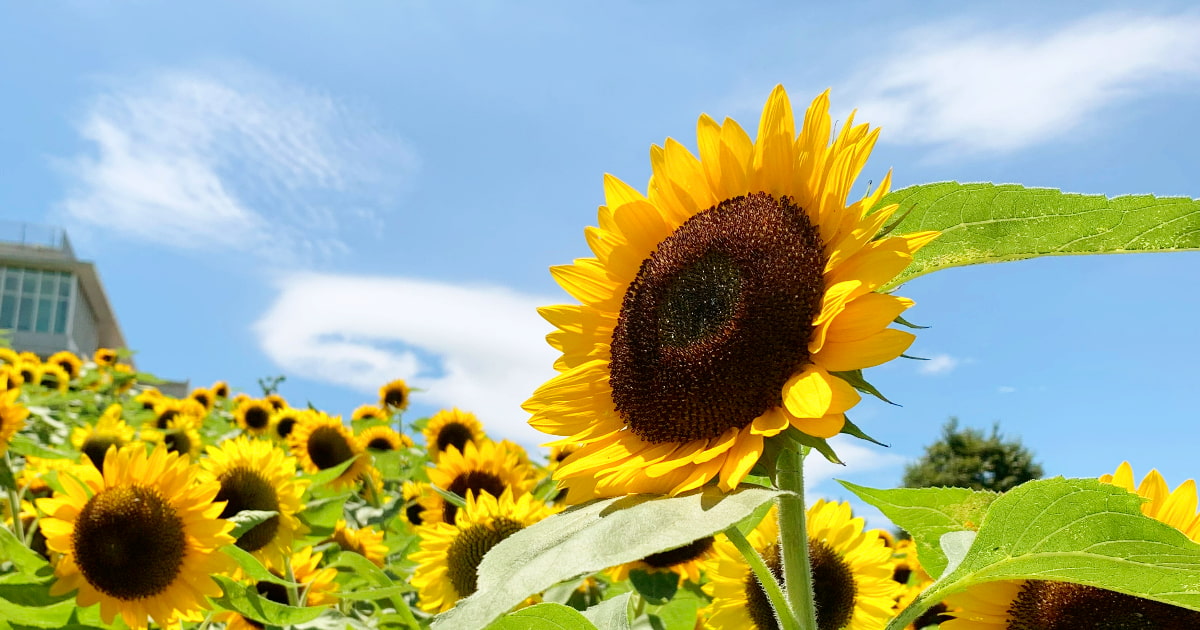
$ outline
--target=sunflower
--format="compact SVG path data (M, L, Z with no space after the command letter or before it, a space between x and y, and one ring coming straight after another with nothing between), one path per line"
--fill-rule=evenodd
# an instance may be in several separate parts
M396 411L403 411L408 407L411 390L405 381L401 379L396 379L382 386L379 391L380 401L379 406L385 409Z
M428 470L429 479L431 484L466 499L473 495L489 494L497 498L507 490L517 497L527 493L532 485L533 470L521 464L519 455L506 444L497 444L486 441L478 445L470 441L462 452L452 446L444 452L437 466ZM420 514L425 523L454 523L458 507L443 499L440 495L436 495L428 508Z
M68 391L71 378L68 372L58 364L50 363L45 363L41 367L37 383L43 388L57 390L64 393Z
M103 467L106 457L106 452L113 446L120 448L132 441L134 437L134 429L124 422L121 416L122 409L119 404L112 404L105 411L95 425L78 427L73 430L71 436L72 445L83 454L98 468Z
M17 479L18 488L22 488L27 495L41 497L50 496L52 489L44 477L52 471L59 472L69 471L80 464L68 458L44 458L32 456L27 456L22 470Z
M93 355L93 360L96 365L101 366L111 366L116 363L117 358L117 354L116 350L108 348L98 348Z
M707 536L676 548L651 554L640 560L620 565L607 571L614 583L628 579L631 571L638 570L648 573L674 573L678 578L678 585L682 586L685 580L689 580L695 584L700 584L702 569L715 557L714 544L716 539L712 536Z
M364 430L358 434L357 438L365 449L381 451L393 451L411 447L415 444L408 436L399 433L387 426L375 426Z
M163 400L165 396L157 389L152 387L138 393L133 399L140 404L142 409L147 410L154 410L156 404Z
M356 460L346 468L343 473L331 482L333 486L340 488L352 486L370 469L370 460L348 428L343 425L340 417L331 417L322 412L311 412L301 422L297 423L287 439L290 450L298 459L304 471L308 473L314 473L337 466L351 459Z
M604 177L606 204L599 209L599 227L584 230L595 256L550 269L558 283L582 304L541 308L540 313L558 329L547 340L563 354L554 366L562 373L539 388L525 405L534 427L583 446L555 473L558 480L595 478L594 491L602 497L644 492L677 494L716 479L727 492L739 483L762 454L764 439L792 427L822 439L841 432L847 411L861 399L856 389L839 375L896 359L913 342L912 334L887 327L913 301L874 292L899 273L937 232L875 238L898 206L869 211L889 189L890 173L873 193L847 206L846 198L878 135L850 119L831 144L827 92L814 100L797 135L788 98L780 86L768 98L755 142L732 119L720 124L703 115L698 124L700 159L672 139L652 148L648 197L612 176Z
M52 354L45 363L58 365L61 368L68 374L68 380L78 378L82 369L82 362L74 353L65 350Z
M506 490L498 498L487 494L467 497L465 507L459 514L456 525L445 523L432 523L416 528L421 540L419 550L411 554L411 559L418 563L410 583L418 589L419 605L423 610L436 613L450 609L458 600L475 592L478 566L484 555L497 544L514 533L548 516L553 510L526 493L515 499L511 490Z
M38 500L38 507L46 516L40 523L52 551L63 554L55 568L56 581L50 593L57 596L78 589L76 600L81 607L99 603L101 616L108 625L118 613L130 628L146 628L148 616L163 627L180 620L201 620L200 610L208 607L205 597L218 597L222 590L209 576L232 569L229 557L218 551L221 546L235 542L228 533L234 524L217 518L223 505L212 502L220 486L212 482L198 482L188 462L160 446L149 455L138 445L108 452L103 473L86 465L75 469L75 476L61 477L66 494Z
M6 391L0 390L0 456L6 452L11 438L24 427L25 421L29 414L29 410L22 404L16 401L20 393L19 388Z
M269 433L273 439L286 440L293 430L296 424L304 419L308 412L305 410L299 410L291 408L286 408L275 413L271 416Z
M948 602L956 608L948 614L956 618L941 623L942 630L1008 630L1012 628L1034 628L1052 630L1103 628L1200 628L1200 612L1085 585L1057 581L1019 580L985 582L948 597ZM1128 462L1123 462L1114 474L1103 474L1100 481L1118 486L1149 500L1141 505L1144 514L1179 530L1193 540L1200 543L1200 516L1196 510L1198 497L1194 480L1187 480L1171 492L1158 470L1151 470L1135 488L1133 471Z
M16 390L25 383L20 371L14 364L0 363L0 391Z
M390 417L388 413L378 406L374 405L361 405L354 410L352 414L352 421L356 422L363 421L378 421L387 422Z
M282 568L284 557L291 552L292 543L297 533L304 533L305 529L295 515L303 508L301 498L308 481L296 479L296 458L286 455L269 441L253 440L244 435L207 448L207 457L201 462L205 472L204 478L215 480L221 486L215 500L227 502L219 517L228 518L244 510L274 511L278 513L247 531L237 541L237 546L256 555L269 567Z
M291 565L294 581L300 584L297 594L304 606L317 606L336 601L334 593L337 589L336 578L337 570L333 568L318 569L323 553L314 553L310 547L304 547L294 553L291 558ZM254 588L260 596L278 604L289 605L287 588L275 582L265 581L257 581ZM262 630L265 626L261 622L247 618L237 613L228 612L218 615L215 619L226 623L225 630ZM277 577L283 577L278 570L272 570Z
M441 455L449 446L453 446L461 452L468 442L480 442L486 437L483 427L474 414L454 408L440 411L430 418L422 432L426 440L429 457L436 463Z
M923 568L919 561L915 542L911 539L903 539L887 546L892 548L894 566L892 579L903 587L897 597L896 614L908 607L920 594L932 584L934 580ZM947 614L948 606L942 601L925 611L918 619L908 626L906 630L919 630L928 626L934 626L952 618ZM891 535L883 530L876 530L887 541Z
M818 630L857 630L882 629L891 617L895 596L900 587L892 579L891 553L875 531L863 531L863 519L852 518L849 503L829 503L819 499L808 509L807 522ZM764 630L776 628L774 614L760 583L732 543L723 538L716 545L716 560L710 564L709 581L703 588L714 600L701 613L708 619L705 627L717 630L750 628ZM777 579L783 580L782 563L778 541L778 525L774 509L747 538L762 557Z
M239 404L234 411L234 416L239 427L249 434L255 436L264 435L270 427L271 416L275 411L271 403L265 400L248 400Z
M155 418L152 423L153 428L166 429L171 420L181 415L189 415L201 420L208 414L205 408L198 402L189 398L183 399L178 399L162 397L154 405Z
M200 419L191 415L178 415L168 419L166 427L162 429L152 426L144 426L140 433L141 439L152 444L164 443L170 452L186 455L189 459L194 460L199 456L203 446L203 441L199 431Z
M212 394L217 398L224 399L229 397L230 391L229 384L225 381L216 381L209 389Z
M213 409L215 402L215 395L209 390L205 388L194 388L191 392L188 397L193 400L201 404L204 408L206 413Z
M363 556L377 566L382 567L388 554L388 548L383 542L384 534L369 526L357 529L349 528L345 520L339 520L335 525L335 530L332 536L332 540L345 551L351 551Z
M4 347L0 347L0 363L8 365L15 365L20 362L20 355L15 351L10 348Z
M41 374L41 362L22 359L14 366L23 383L33 385L40 384Z
M289 406L286 400L280 395L276 393L272 393L267 395L265 399L272 407L274 411L281 411Z
M417 481L406 481L401 485L402 497L406 505L404 513L407 521L414 526L423 524L422 513L423 511L434 507L434 493L429 483Z

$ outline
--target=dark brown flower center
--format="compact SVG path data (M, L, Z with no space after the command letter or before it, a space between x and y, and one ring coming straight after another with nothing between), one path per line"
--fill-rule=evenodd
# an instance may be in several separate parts
M400 408L406 405L407 397L404 391L398 387L388 388L384 396L384 403L388 406L395 408Z
M280 511L280 506L276 490L261 473L246 467L235 467L222 474L219 479L221 487L214 500L227 502L219 518L229 518L244 510L267 511ZM276 514L243 533L236 543L238 547L251 552L261 549L275 539L281 518Z
M322 470L334 467L352 458L355 454L345 437L338 429L328 426L320 426L311 433L307 442L308 455L313 464Z
M186 540L182 521L174 508L156 490L140 486L124 486L105 490L90 499L81 511L75 525L72 544L76 563L88 583L101 592L117 599L132 600L159 595L174 582L182 567L186 548Z
M1008 610L1007 630L1187 630L1200 628L1200 612L1085 585L1047 581L1027 581Z
M256 431L264 429L269 424L270 416L270 410L264 406L255 405L247 408L243 416L247 427Z
M280 419L275 428L276 435L281 438L287 438L291 433L297 420L293 417L284 417Z
M818 630L839 630L849 624L852 619L856 599L857 589L852 569L826 543L809 538L808 543L813 576L814 600ZM761 584L753 573L748 568L745 585L748 613L758 630L778 630L778 626L769 600ZM783 578L780 549L778 543L764 551L763 559L777 580L782 584Z
M419 502L415 502L405 508L405 514L408 521L415 526L420 525L423 523L421 516L423 509Z
M507 485L495 474L482 471L473 470L457 475L446 489L465 499L469 491L474 493L477 499L481 492L486 492L494 497L500 497ZM447 501L443 501L443 521L454 525L458 507Z
M743 428L768 409L782 405L782 386L809 361L808 343L822 303L825 256L818 230L789 198L760 193L728 200L691 218L660 244L642 266L626 292L613 337L610 382L617 411L635 434L650 443L681 442L718 437L730 428Z
M369 441L366 445L368 449L383 451L390 451L395 450L395 446L391 440L384 436L378 436Z
M447 551L446 560L450 581L459 597L465 597L474 593L477 587L477 569L485 554L496 545L508 537L525 527L518 522L501 516L488 525L474 525L459 532Z
M193 446L191 438L189 438L185 429L177 429L164 435L163 440L169 451L183 455L190 453Z
M677 548L652 554L641 561L655 568L666 568L701 558L712 549L714 539L711 535Z
M456 422L451 422L442 426L436 437L436 444L438 452L446 451L449 446L453 446L461 452L465 449L465 445L472 440L473 434L469 426Z
M92 433L83 443L81 450L92 462L97 469L103 471L103 466L105 455L110 446L115 446L119 448L124 445L124 441L118 436L110 434L100 434Z
M168 428L170 421L179 416L178 410L172 409L166 409L156 418L155 426L159 429L164 429Z

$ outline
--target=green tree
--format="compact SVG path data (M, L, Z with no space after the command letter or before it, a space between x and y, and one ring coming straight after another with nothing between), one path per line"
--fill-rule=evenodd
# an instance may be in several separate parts
M910 488L950 486L1004 492L1026 481L1040 478L1044 473L1042 466L1034 461L1032 452L1025 448L1018 439L1006 440L1000 435L998 424L994 425L989 436L979 429L968 428L960 429L957 418L951 417L943 427L940 439L926 447L926 453L918 460L906 467L902 485Z

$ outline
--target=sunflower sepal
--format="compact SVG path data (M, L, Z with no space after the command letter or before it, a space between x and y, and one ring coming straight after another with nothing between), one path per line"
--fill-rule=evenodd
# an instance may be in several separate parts
M930 328L930 326L917 325L908 321L902 316L898 315L893 321L895 323L906 327L912 329L921 330Z
M863 370L858 370L837 372L832 370L830 374L845 381L860 392L871 395L884 402L896 406L901 406L884 396L874 385L867 381L863 375Z
M764 441L769 444L775 441L781 451L790 447L786 446L789 442L804 448L816 450L830 462L835 464L844 465L844 463L838 456L826 439L809 435L792 426L779 435ZM807 456L807 450L801 453L802 458Z
M872 443L889 449L890 445L882 442L868 435L859 427L852 422L847 415L841 434L849 435Z
M254 585L242 584L224 575L216 575L212 578L217 581L223 590L223 595L212 599L213 604L223 610L237 613L249 619L273 626L287 626L309 622L322 615L329 606L291 606L278 603L260 595Z

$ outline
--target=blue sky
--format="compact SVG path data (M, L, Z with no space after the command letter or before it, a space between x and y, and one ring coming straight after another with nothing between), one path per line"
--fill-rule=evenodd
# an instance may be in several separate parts
M382 3L352 8L315 3L62 3L5 3L0 21L0 219L66 226L80 256L95 261L141 369L204 386L220 378L252 393L259 376L285 374L287 399L347 414L390 378L403 377L419 387L413 418L452 405L476 411L493 433L536 444L518 404L552 372L536 305L566 302L546 268L587 254L582 229L595 223L605 171L645 189L649 146L671 136L694 148L697 115L732 116L751 130L773 85L784 83L798 107L828 87L839 119L853 109L884 132L859 187L895 168L895 187L941 180L1012 182L1085 193L1199 196L1200 14L1181 3L1145 3L1135 12L1118 3L1015 3L964 10L961 2L855 3L830 9L774 1L733 12L719 3ZM951 414L969 426L999 426L1034 449L1050 474L1097 476L1129 458L1138 473L1157 466L1173 484L1194 475L1196 317L1200 254L1185 253L1049 259L945 271L915 280L900 292L918 301L909 318L927 325L912 350L931 362L897 361L868 374L901 408L865 402L851 417L892 449L842 442L847 468L813 465L814 492L844 497L830 476L890 486Z

